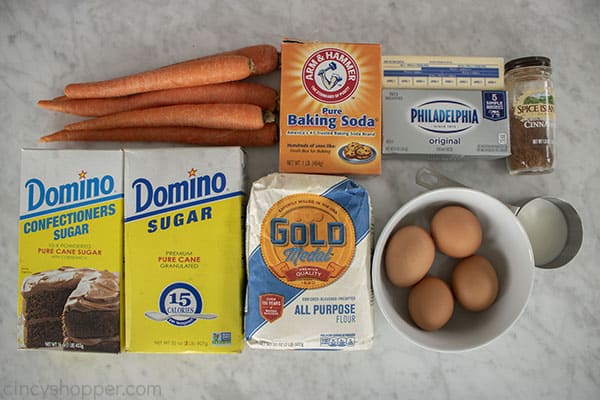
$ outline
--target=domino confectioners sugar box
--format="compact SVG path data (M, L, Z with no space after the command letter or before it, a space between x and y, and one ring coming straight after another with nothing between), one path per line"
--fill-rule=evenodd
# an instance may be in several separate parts
M119 150L72 150L24 149L22 153L20 192L18 294L18 347L30 349L48 348L60 350L120 352L123 335L122 303L123 229L123 153Z

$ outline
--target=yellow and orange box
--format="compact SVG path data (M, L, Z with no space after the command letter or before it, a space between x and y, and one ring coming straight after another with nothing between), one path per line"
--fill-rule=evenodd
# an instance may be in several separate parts
M280 147L279 170L283 172L377 175L381 173L381 91L382 71L381 46L377 44L354 44L284 41L281 46L281 62Z

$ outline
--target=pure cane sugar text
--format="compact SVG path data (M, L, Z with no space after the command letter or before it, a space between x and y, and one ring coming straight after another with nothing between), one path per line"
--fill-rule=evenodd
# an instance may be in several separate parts
M281 46L282 67L281 88L280 155L279 168L281 172L338 173L376 175L380 173L381 139L381 47L375 44L352 44L284 42Z

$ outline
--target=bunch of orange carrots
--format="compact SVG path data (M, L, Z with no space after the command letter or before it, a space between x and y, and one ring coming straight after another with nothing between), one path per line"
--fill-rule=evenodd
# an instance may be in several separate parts
M63 141L109 141L168 142L195 144L210 146L228 145L235 146L268 146L276 143L278 131L273 112L277 109L277 92L272 88L256 83L241 81L253 75L262 75L276 70L279 65L278 50L271 45L256 45L228 52L186 61L131 75L103 81L68 84L64 89L64 95L50 100L41 100L37 104L44 109L92 118L66 125L63 130L41 137L42 142Z

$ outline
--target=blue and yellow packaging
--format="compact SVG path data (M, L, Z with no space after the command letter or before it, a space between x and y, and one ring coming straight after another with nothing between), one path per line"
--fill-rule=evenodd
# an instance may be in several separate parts
M123 337L122 298L123 236L123 153L119 150L73 150L23 149L22 156L20 191L19 246L18 348L49 348L61 350L120 352Z
M244 154L239 147L222 147L218 148L190 148L125 150L125 209L126 339L125 350L133 352L192 352L233 353L240 352L243 344L242 327L243 284L244 280L242 237L244 190Z

